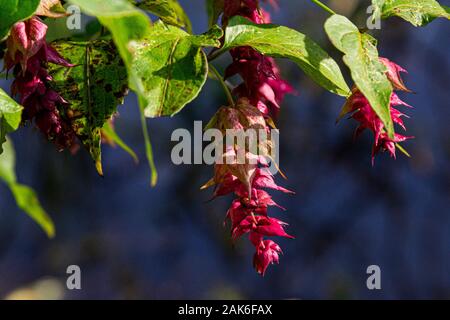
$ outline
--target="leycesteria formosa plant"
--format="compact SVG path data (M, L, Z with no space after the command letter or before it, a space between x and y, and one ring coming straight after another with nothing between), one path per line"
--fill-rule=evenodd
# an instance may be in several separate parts
M61 151L75 153L84 148L91 156L99 174L103 175L101 152L102 143L117 144L136 159L135 154L114 131L114 120L130 89L138 96L147 159L151 170L151 184L156 185L157 177L147 126L146 118L174 116L197 97L208 78L220 82L228 104L217 107L217 112L204 129L218 129L225 141L231 130L260 130L266 134L258 140L256 150L247 150L235 142L222 144L221 154L216 159L213 177L202 188L214 187L213 197L234 195L226 216L233 242L245 236L254 247L253 266L259 274L264 275L269 265L279 262L282 250L276 237L293 238L286 230L287 223L272 216L272 208L284 209L272 199L271 192L295 193L278 184L275 174L284 177L272 152L277 147L270 134L276 127L276 120L282 108L284 95L302 93L302 88L295 88L284 79L275 59L284 58L292 61L320 87L343 98L343 107L338 118L349 117L357 122L355 137L366 129L373 134L372 165L377 154L384 151L395 158L398 150L409 156L401 143L413 138L411 134L397 133L396 128L406 131L404 110L411 107L396 94L400 91L411 93L402 78L406 70L391 58L379 57L377 40L367 30L366 26L357 26L346 17L335 12L322 1L311 0L311 9L324 10L329 16L323 22L324 30L335 49L341 53L353 83L349 87L338 63L310 37L293 29L272 23L269 11L283 9L283 0L206 0L210 28L202 34L193 34L191 22L178 1L148 0L22 0L16 1L0 0L0 39L3 52L3 77L11 80L10 96L0 88L0 177L10 188L20 208L27 212L51 237L55 229L50 218L40 205L33 190L16 182L14 148L7 136L24 126L34 126ZM423 26L438 18L450 19L449 8L434 0L373 0L370 22L396 16L416 26ZM57 22L76 18L65 11L74 5L81 9L87 26L61 35L49 37L53 29L61 28ZM214 66L216 58L228 53L230 64L221 72ZM237 161L237 154L243 154L243 161Z

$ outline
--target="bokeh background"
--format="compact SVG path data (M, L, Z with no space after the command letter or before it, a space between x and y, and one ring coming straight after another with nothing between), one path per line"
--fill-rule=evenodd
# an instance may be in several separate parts
M20 181L35 187L43 204L55 221L58 235L52 240L47 239L39 227L17 208L9 191L4 185L0 185L0 298L117 299L222 299L235 298L314 299L337 298L347 299L450 298L450 121L449 94L450 70L450 24L446 21L436 21L424 28L415 28L398 18L383 21L382 30L374 33L378 37L380 54L404 66L410 73L405 76L406 84L417 93L400 96L415 108L406 111L412 117L406 121L408 133L417 137L404 145L413 157L409 159L400 154L395 162L385 154L378 157L373 168L369 162L372 138L368 132L355 141L351 140L356 123L350 120L334 123L344 100L324 91L308 79L291 62L279 61L283 72L298 91L298 95L287 98L278 121L281 134L281 166L289 179L280 183L296 192L296 196L276 195L275 199L289 210L284 213L273 210L272 214L290 223L289 230L297 239L280 241L284 251L280 266L271 267L263 279L252 268L253 249L244 239L232 247L228 230L222 223L231 198L224 198L209 202L212 190L200 191L199 187L211 177L214 168L204 165L174 166L170 159L172 131L178 128L192 129L194 120L207 121L226 100L218 84L210 80L197 100L172 119L152 119L149 123L160 179L156 188L149 188L149 171L146 164L135 96L130 94L123 106L119 107L120 116L116 122L117 131L139 154L141 161L138 166L122 150L104 147L104 178L99 177L86 152L75 154L59 153L34 129L26 127L13 135L18 161L17 170ZM271 12L274 22L292 27L309 35L340 60L339 54L332 49L321 26L328 15L308 1L280 1L280 10ZM337 12L350 16L360 27L365 25L368 1L328 1ZM180 0L192 19L196 33L204 32L207 24L203 0ZM65 287L67 265L80 265L82 272L82 290L68 291ZM382 274L382 290L369 291L366 287L366 267L373 264L380 265ZM230 62L227 56L214 63L222 70ZM1 79L1 87L8 88L9 82Z

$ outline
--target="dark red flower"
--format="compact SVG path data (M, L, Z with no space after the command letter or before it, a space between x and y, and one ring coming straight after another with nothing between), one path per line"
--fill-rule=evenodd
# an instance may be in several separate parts
M350 112L352 118L360 123L356 130L355 135L356 137L366 129L370 130L374 135L374 143L372 149L372 165L374 160L376 154L383 151L387 151L393 158L396 158L396 147L398 143L402 142L415 137L410 136L406 136L396 133L393 138L389 137L383 123L371 106L366 97L355 87L351 95L348 99L341 112L341 116ZM392 85L395 90L407 91L410 92L406 87L401 76L400 72L407 72L403 68L385 58L380 58L380 60L387 68L386 74ZM390 101L390 110L392 121L406 131L406 127L402 118L407 116L396 108L400 106L411 107L407 103L403 102L395 92L393 92Z
M278 244L271 240L264 240L260 241L256 248L256 251L254 255L253 262L255 268L258 273L264 276L267 269L270 264L279 263L279 255L282 254L282 251Z
M58 108L68 104L59 94L50 87L51 77L47 71L47 63L51 63L69 67L73 66L62 57L56 50L46 43L47 26L37 17L33 17L28 20L16 23L12 28L10 35L7 40L7 50L5 54L5 67L8 71L14 68L15 79L11 88L12 94L20 96L20 103L25 107L22 115L23 121L30 121L35 120L35 124L48 139L54 142L59 150L69 148L73 150L78 147L76 137L70 125L61 118Z
M236 197L227 213L227 218L231 223L232 240L235 240L247 233L251 242L255 247L254 265L258 273L264 274L269 264L277 262L282 249L271 240L267 240L263 238L277 236L293 238L284 231L287 224L277 219L268 216L268 207L278 207L285 210L276 204L266 189L278 190L287 193L293 192L277 185L265 159L266 154L273 146L271 140L258 141L258 156L244 149L244 164L236 161L216 163L214 177L204 187L215 186L214 197L233 193ZM227 129L241 130L252 129L263 130L270 134L269 118L277 115L282 101L285 95L293 92L293 88L285 81L281 79L279 70L274 60L265 56L249 47L238 47L230 51L233 61L225 72L225 79L238 75L242 78L243 82L235 88L234 93L239 99L235 106L220 107L214 118L212 125L226 134ZM258 0L225 0L224 5L223 24L226 25L231 17L237 15L242 16L257 24L270 23L270 15L260 8ZM227 145L224 151L224 159L228 158L233 159L241 151L240 147L235 145ZM276 6L276 2L271 0L271 4Z

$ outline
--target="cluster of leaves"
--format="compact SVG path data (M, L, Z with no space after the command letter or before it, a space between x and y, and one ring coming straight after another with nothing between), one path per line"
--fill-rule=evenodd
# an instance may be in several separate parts
M55 88L71 105L60 113L70 122L74 131L95 162L97 170L102 174L101 157L101 136L107 136L135 157L133 153L116 134L109 121L117 111L117 106L122 103L129 89L135 92L138 98L147 157L151 171L151 184L155 185L157 178L150 141L147 131L146 118L173 116L198 96L208 78L211 62L221 54L233 48L248 46L267 56L291 60L309 77L320 86L333 93L346 98L350 97L351 91L337 62L330 55L308 36L290 28L272 24L257 25L241 17L233 17L223 29L217 25L225 0L207 0L210 29L201 35L193 35L189 18L176 0L69 0L65 3L79 6L84 14L93 17L84 34L75 35L70 38L60 39L52 44L62 56L76 66L69 69L57 66L49 66ZM394 136L394 127L389 108L393 88L386 75L386 67L379 61L376 38L363 32L346 17L333 13L324 24L325 31L335 48L341 52L355 84L368 100L376 113L383 122L389 135ZM14 153L10 140L4 145L6 135L20 128L22 107L4 92L0 90L0 147L0 177L11 189L20 207L29 213L49 234L53 235L53 225L29 188L17 184L14 172ZM373 20L397 16L416 26L423 26L439 17L450 19L449 8L441 5L436 0L373 0L374 9ZM60 17L65 15L60 0L0 0L0 41L5 39L14 24L46 11L46 16ZM161 20L152 22L154 16Z

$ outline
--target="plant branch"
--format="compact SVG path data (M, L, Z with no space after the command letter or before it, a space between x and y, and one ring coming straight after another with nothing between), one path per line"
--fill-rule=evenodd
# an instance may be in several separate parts
M145 114L144 113L144 109L140 106L139 105L140 110L140 114L141 124L144 140L145 143L146 155L151 172L151 185L153 188L156 184L158 179L158 175L153 155L153 151L148 131Z
M311 0L311 2L312 2L327 12L332 15L334 15L337 13L335 12L330 8L319 0Z
M207 58L208 58L208 62L210 62L214 60L224 53L226 51L222 49L224 48L219 48L221 49L218 49L211 51Z
M234 108L235 104L235 103L231 92L229 87L227 85L218 71L212 64L208 64L210 69L214 74L217 79L221 84L226 94L228 100L232 107L233 106Z

